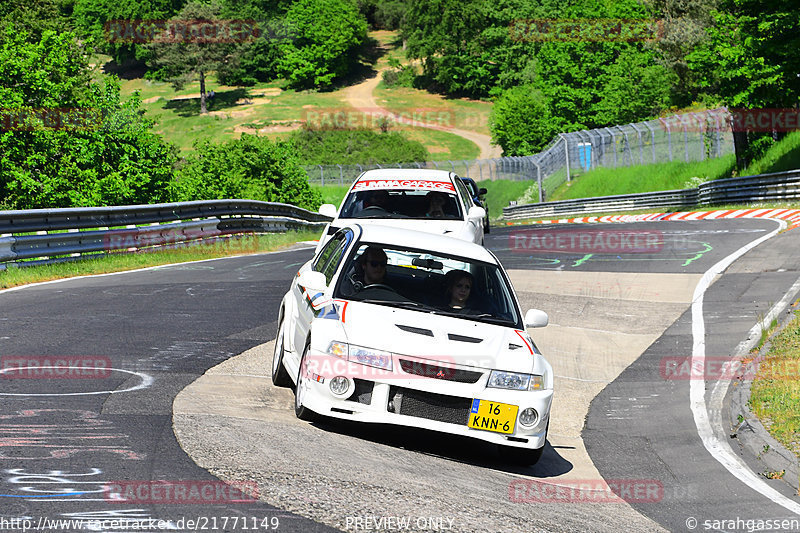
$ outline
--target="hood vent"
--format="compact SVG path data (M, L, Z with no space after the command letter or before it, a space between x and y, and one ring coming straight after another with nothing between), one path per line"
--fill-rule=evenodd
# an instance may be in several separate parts
M483 339L467 336L449 333L447 338L450 340L463 342L474 343L479 343L483 341Z
M396 327L404 331L421 335L433 337L434 336L432 331L428 329L415 327L404 325L396 324Z

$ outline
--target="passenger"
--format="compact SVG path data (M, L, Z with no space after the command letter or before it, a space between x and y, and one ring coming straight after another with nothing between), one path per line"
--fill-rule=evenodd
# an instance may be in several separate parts
M376 284L384 284L385 280L387 261L387 256L383 249L369 245L360 256L359 261L363 274L364 282L364 286Z
M455 310L465 309L467 301L469 298L473 284L473 277L469 272L461 270L455 270L447 273L446 278L447 283L446 294L449 308Z
M444 207L447 202L447 196L443 193L435 191L427 193L426 197L428 201L428 209L426 213L426 217L435 218L441 218L445 216Z

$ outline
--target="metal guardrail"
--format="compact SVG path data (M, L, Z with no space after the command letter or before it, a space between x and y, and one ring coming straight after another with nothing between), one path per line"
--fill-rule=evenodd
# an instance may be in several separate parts
M36 259L36 263L61 261L76 255L106 253L111 251L148 249L196 243L228 238L247 233L262 233L279 232L306 227L321 227L331 219L326 216L287 204L249 200L210 200L177 203L125 206L0 211L0 269L7 262Z
M503 207L503 219L533 218L629 210L694 207L700 205L715 205L800 199L800 169L783 172L736 178L721 179L707 182L694 189L687 189L549 202L516 206Z

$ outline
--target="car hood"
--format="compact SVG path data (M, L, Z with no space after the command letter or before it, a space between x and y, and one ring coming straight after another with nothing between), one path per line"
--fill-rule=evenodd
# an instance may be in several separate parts
M356 219L340 219L334 222L335 227L340 227L356 223L361 224L378 224L386 226L408 229L430 233L441 234L463 239L472 240L472 236L468 231L468 223L463 220L412 219L400 218L360 218Z
M540 357L534 357L532 345L526 332L514 328L429 313L355 301L350 301L347 306L342 324L348 343L356 345L440 362L486 369L496 369L528 373L539 373Z

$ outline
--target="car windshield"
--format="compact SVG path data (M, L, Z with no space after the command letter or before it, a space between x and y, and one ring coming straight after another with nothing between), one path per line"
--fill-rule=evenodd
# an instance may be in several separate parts
M463 219L461 206L456 195L448 191L433 191L422 189L377 189L375 190L362 190L350 193L346 199L341 211L340 218L385 218L438 219Z
M378 245L361 244L344 264L334 291L335 298L368 302L374 304L418 310L429 313L521 328L521 318L507 278L498 265L466 258L425 251Z

